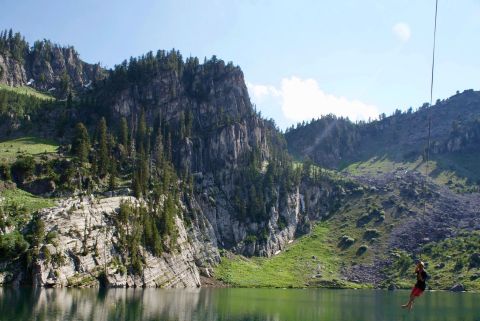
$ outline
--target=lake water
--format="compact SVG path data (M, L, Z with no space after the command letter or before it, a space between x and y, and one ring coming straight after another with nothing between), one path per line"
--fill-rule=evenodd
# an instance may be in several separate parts
M94 321L113 320L160 320L164 321L177 320L288 321L308 321L312 320L335 321L384 321L407 320L432 321L480 321L480 294L466 293L428 292L418 300L412 312L405 311L399 307L407 298L409 293L405 291L390 292L373 290L281 289L190 289L173 290L153 289L111 289L107 290L89 289L0 289L0 320L76 320L90 320Z

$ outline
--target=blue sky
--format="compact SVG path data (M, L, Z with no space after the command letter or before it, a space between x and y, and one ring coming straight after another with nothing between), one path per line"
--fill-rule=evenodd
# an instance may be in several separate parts
M29 42L46 38L61 44L75 46L84 60L110 67L128 57L140 55L150 50L177 48L186 56L209 57L213 55L242 66L251 97L263 115L273 118L281 128L331 112L354 119L367 119L383 112L390 114L397 108L404 110L411 106L416 107L429 100L429 88L434 6L435 0L394 0L390 1L354 0L333 1L307 0L284 1L278 0L221 0L115 1L1 0L0 28L11 28L24 34ZM439 1L439 14L434 98L445 98L465 89L480 90L480 0Z

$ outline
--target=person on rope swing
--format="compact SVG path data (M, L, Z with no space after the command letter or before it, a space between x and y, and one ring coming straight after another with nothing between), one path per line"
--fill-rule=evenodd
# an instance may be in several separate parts
M410 311L413 307L414 302L416 298L422 295L426 288L426 281L429 277L427 273L424 268L425 267L423 262L421 261L420 260L416 266L415 273L417 277L417 281L411 292L409 300L406 304L402 305L402 308L408 309Z

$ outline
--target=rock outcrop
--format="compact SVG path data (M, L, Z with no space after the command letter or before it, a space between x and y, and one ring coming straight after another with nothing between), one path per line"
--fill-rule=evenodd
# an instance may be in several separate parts
M162 287L166 288L187 287L200 287L200 275L199 266L206 270L219 260L218 252L200 237L206 234L197 229L198 219L188 231L179 216L174 219L177 230L177 250L156 257L144 248L139 249L145 263L142 275L132 275L128 273L129 269L120 262L125 262L123 255L119 250L119 240L113 222L114 218L122 200L137 202L133 197L112 197L103 199L85 198L81 200L66 200L61 202L58 207L43 210L40 217L45 223L47 234L56 235L49 244L41 244L39 258L33 263L33 286L57 287L62 286L99 286L99 280L103 280L105 287Z
M46 40L44 41L36 42L32 49L27 47L24 53L20 57L13 55L8 49L0 53L0 83L12 86L29 86L38 90L48 92L56 97L65 98L69 91L82 92L91 89L95 82L105 77L105 70L98 64L90 64L81 60L78 54L73 47L61 47Z

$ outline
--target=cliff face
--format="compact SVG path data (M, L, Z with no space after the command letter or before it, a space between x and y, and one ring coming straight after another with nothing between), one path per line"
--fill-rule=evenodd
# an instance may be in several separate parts
M240 220L238 211L233 202L239 171L247 166L252 153L257 153L264 168L271 160L272 152L284 149L274 125L258 116L251 105L242 71L237 67L227 67L220 61L215 67L215 73L203 76L204 91L201 97L192 93L185 78L175 71L162 72L145 83L134 83L121 90L108 100L114 118L124 117L133 121L144 111L150 127L154 127L156 122L160 118L172 128L180 127L185 117L192 117L192 134L175 139L172 147L173 159L180 172L186 171L192 173L195 183L195 192L191 197L190 203L198 207L198 215L205 218L213 228L215 242L221 247L231 249L242 254L268 256L283 248L288 241L294 238L298 227L305 223L300 210L298 188L287 195L280 197L276 186L277 195L268 209L269 217L262 221ZM262 233L266 236L261 241L246 241L247 237ZM280 216L285 218L287 225L280 227L278 223ZM102 100L106 94L104 87L97 97ZM287 203L281 209L279 203Z
M158 257L154 256L141 246L139 251L143 254L144 267L140 275L128 274L131 262L121 244L119 232L113 223L122 201L139 202L136 198L128 197L117 197L98 199L87 197L82 199L70 199L60 202L57 207L44 210L39 215L45 226L45 232L55 236L38 246L38 255L31 267L33 285L38 287L85 286L100 286L100 279L107 287L161 287L168 288L200 286L200 270L204 274L208 274L212 264L218 262L219 258L218 250L213 243L205 239L208 235L208 223L197 220L187 229L180 215L174 219L178 237L176 249L169 253L164 253ZM26 273L16 273L12 275L3 274L3 283L21 284L28 278Z
M175 156L178 163L188 167L193 172L203 172L211 169L213 163L227 168L236 168L239 164L242 155L256 147L260 150L264 159L268 159L270 150L267 141L270 131L275 131L272 125L256 115L251 105L244 79L243 74L239 68L233 68L202 80L209 85L204 98L200 99L191 96L181 76L175 71L164 72L145 83L135 83L125 89L119 91L110 102L114 117L124 117L135 120L144 109L149 125L153 127L160 116L171 127L179 126L182 118L191 117L193 124L192 135L183 139L176 147Z
M8 49L0 53L0 82L12 86L29 86L38 90L48 92L57 97L65 98L69 91L74 91L78 93L88 90L97 81L105 77L105 71L101 68L99 64L90 64L83 62L73 47L61 47L53 44L48 41L36 42L34 47L26 49L21 56L15 56Z

